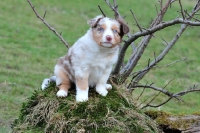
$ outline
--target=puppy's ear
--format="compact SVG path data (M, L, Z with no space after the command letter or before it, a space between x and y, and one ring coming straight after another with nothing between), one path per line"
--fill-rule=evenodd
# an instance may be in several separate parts
M121 38L126 34L129 32L129 27L128 26L124 21L124 20L119 18L119 19L116 20L120 23L120 34L118 34L122 37Z
M92 19L87 22L90 26L91 28L95 28L98 24L98 22L104 17L101 15L99 16L98 16Z

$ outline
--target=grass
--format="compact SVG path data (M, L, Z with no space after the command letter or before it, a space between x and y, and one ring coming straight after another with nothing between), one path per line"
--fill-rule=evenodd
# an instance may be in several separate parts
M1 2L0 8L0 60L0 128L0 132L10 132L9 124L18 116L21 105L34 91L39 88L42 81L45 78L53 75L53 69L57 59L66 53L66 49L56 36L43 25L41 21L37 19L32 10L26 1L16 1L8 0ZM155 82L156 85L162 87L170 80L174 78L176 79L166 88L174 92L186 89L195 84L199 84L200 79L198 73L200 69L199 65L200 61L199 56L200 47L197 45L200 43L199 30L198 28L189 28L183 35L174 47L161 63L161 65L167 64L179 59L187 57L187 61L176 64L172 66L151 71L142 82L145 83L148 81L148 83ZM50 1L32 1L39 13L42 14L47 10L46 20L59 32L62 31L64 37L68 43L72 45L75 41L85 33L89 27L86 23L86 21L95 16L101 14L97 6L97 5L101 5L102 9L112 18L113 14L103 1L97 0L99 1L89 0L86 3L80 0L72 1L67 1L62 0L58 1L48 0ZM120 14L127 15L126 20L134 32L139 30L133 25L134 21L129 9L132 9L136 15L139 22L144 26L148 26L150 19L154 17L156 13L155 6L157 0L145 1L147 0L135 1L131 0L121 1L118 0ZM147 64L149 58L153 59L153 53L155 52L157 56L165 46L160 37L164 38L168 41L170 41L181 25L178 25L157 33L155 38L151 42L134 71L141 69ZM200 97L199 93L193 93L184 97L185 101L191 105L189 106L176 101L171 101L160 109L163 110L178 114L182 113L187 114L200 111L200 105L199 101ZM178 4L175 4L164 19L168 20L177 16ZM194 1L185 0L183 3L185 8L189 11L193 8ZM144 96L148 97L154 94L150 91L147 91ZM139 92L135 91L134 96L136 98ZM163 101L162 96L156 100L159 101ZM126 58L128 59L129 52Z

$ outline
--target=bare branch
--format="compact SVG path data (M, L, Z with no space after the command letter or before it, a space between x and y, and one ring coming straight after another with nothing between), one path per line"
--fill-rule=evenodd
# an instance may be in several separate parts
M160 92L155 96L154 97L154 98L149 101L151 102L149 102L144 106L141 108L143 109L149 106L150 107L158 107L163 105L170 101L173 98L175 98L179 100L180 101L185 103L182 99L178 98L192 92L200 92L200 89L198 89L199 85L195 85L184 91L179 92L175 93L172 93L164 89L168 86L167 85L173 80L170 80L165 87L161 88L156 87L151 85L140 85L134 86L133 90L134 89L137 88L141 88L145 89L147 88ZM164 93L163 94L168 96L169 98L165 101L157 105L151 105L151 103L160 93Z
M162 52L156 59L156 61L153 61L151 62L149 67L147 67L144 69L145 71L137 76L134 80L138 82L134 82L137 83L144 77L144 74L145 76L147 72L148 73L150 69L154 67L157 63L161 61L169 51L174 45L177 41L181 35L185 30L187 27L187 25L182 25L182 26L181 28L173 39Z
M198 85L194 85L194 86L189 88L188 90L179 92L174 94L175 97L179 97L184 95L188 93L195 92L200 92L200 89L198 89L196 88L200 86Z
M185 30L187 28L188 24L182 24L181 28L180 29L173 39L172 40L163 51L157 58L156 61L152 61L150 64L150 67L147 67L141 71L144 71L138 75L135 79L135 84L137 84L144 76L144 74L145 76L147 72L148 73L150 69L154 67L157 63L161 61L169 51L174 45ZM195 13L199 10L200 10L200 6L193 11L191 11L193 12L189 15L194 16ZM185 19L186 20L183 20L181 18L181 21L190 21ZM187 19L191 19L191 17L187 18ZM198 22L193 22L196 23L200 23Z
M141 108L142 109L143 109L149 106L150 104L151 106L150 102L151 104L155 99L155 98L159 96L161 92L160 92L154 96L146 105Z
M142 29L139 24L135 15L132 10L130 10L132 14L138 28L139 28L140 32L142 32Z
M170 66L179 62L181 62L187 60L187 58L183 58L185 59L177 60L175 61L166 65L162 66L154 66L154 68L161 68Z
M43 16L43 20L45 17L47 12L46 10Z
M168 46L168 42L163 38L162 39Z
M187 11L184 12L191 18L199 22L200 22L200 20L196 18L195 18L188 13Z
M98 6L103 16L106 17L105 13L103 11L99 5Z
M114 68L113 72L111 73L114 74L118 74L122 72L123 72L125 71L120 71L121 66L122 66L125 55L125 53L130 44L135 40L140 37L140 34L139 36L135 35L137 36L133 36L126 41L126 43L125 43L120 51L119 57L115 67ZM131 64L130 62L128 63L132 65L129 66L128 72L123 76L128 76L131 72L134 67L135 67L137 63L144 51L144 50L148 44L148 43L151 39L152 35L153 31L152 33L145 34L148 35L146 38L141 41L141 43L142 47L139 50L136 56L135 55L135 59L134 59ZM169 6L171 0L168 0L165 5L161 10L159 14L158 12L156 19L151 23L150 28L151 28L159 24L160 24L161 21ZM140 33L138 34L142 33L144 32L140 32ZM144 35L141 35L141 37L142 36ZM145 32L147 31L143 31ZM125 67L127 67L126 65Z
M28 2L35 14L47 27L57 35L55 36L58 36L63 43L64 43L67 48L69 48L69 45L68 44L58 32L52 27L44 20L46 14L46 10L44 15L43 18L39 15L35 9L35 8L30 1L31 0L27 0Z
M136 85L136 87L135 85L133 89L138 88L142 88L140 87L145 88L147 88L152 89L156 91L158 91L170 97L173 96L173 93L167 92L169 91L162 89L164 88L159 88L154 86L146 85Z
M159 19L161 20L163 16L163 13L166 13L168 6L171 1L169 0L163 8L162 15L160 12L157 17L151 25L149 29L142 32L138 32L132 35L125 43L121 49L117 63L112 73L113 74L119 74L119 71L121 75L123 72L125 77L127 76L131 73L133 69L136 65L141 56L146 48L146 47L148 44L149 40L150 40L152 35L152 34L160 30L173 25L178 24L182 24L194 26L200 26L200 22L196 22L190 21L191 17L188 17L184 20L180 18L175 19L168 22L162 23L160 23ZM138 51L136 55L135 54L134 59L128 61L127 65L120 71L121 65L123 64L123 62L125 55L126 51L130 44L138 38L142 36L146 36L147 35L151 35L151 36L148 36L149 37L145 39L147 40L143 40L142 45L142 46ZM195 5L195 11L194 9L190 15L190 16L194 16L199 10L199 5L197 8ZM125 68L127 69L124 69Z
M181 13L184 20L185 18L185 17L182 5L181 0L177 0L179 1L180 9L181 7Z
M171 4L177 1L178 0L173 0L169 3Z
M148 104L142 107L141 109L143 109L147 107L152 107L156 108L161 106L165 104L170 101L173 97L169 97L167 100L157 105L154 105Z
M139 96L134 100L137 101L138 101L143 94L145 89L145 86ZM147 83L146 84L147 86Z

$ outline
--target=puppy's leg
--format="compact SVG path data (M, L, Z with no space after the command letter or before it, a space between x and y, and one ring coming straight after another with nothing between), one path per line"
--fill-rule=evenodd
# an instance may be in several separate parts
M88 82L88 74L81 74L85 76L77 76L75 77L76 81L76 92L77 90L76 95L76 101L79 102L87 101L88 99L88 93L89 89Z
M68 90L71 86L71 84L70 80L68 76L64 71L62 68L63 67L56 66L55 68L56 82L57 87L58 85L59 91L57 92L57 96L60 97L66 97L68 94Z
M112 69L112 66L110 66L106 68L103 73L98 82L96 86L96 91L103 96L106 96L108 92L107 90L110 89L112 89L112 86L110 84L106 84Z

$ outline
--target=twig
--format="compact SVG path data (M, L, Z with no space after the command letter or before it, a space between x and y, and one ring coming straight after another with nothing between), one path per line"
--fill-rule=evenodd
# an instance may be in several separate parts
M103 11L99 5L98 6L103 16L106 17L105 13Z
M187 60L187 58L183 58L185 59L177 60L175 61L166 65L162 66L154 66L154 68L161 68L170 66L179 62L181 62Z
M142 29L139 24L135 15L132 10L130 10L132 14L138 28L139 28L140 32L142 32Z
M163 38L160 38L165 42L168 46L168 42Z
M176 0L171 0L170 4L173 4L171 3L178 1Z
M161 17L163 13L163 12L162 8L163 10L163 1L161 0L159 0L160 4L160 9L161 7L160 11ZM162 22L162 19L160 19L160 22Z
M154 101L156 97L158 97L159 96L161 92L157 92L159 93L157 94L144 106L140 108L143 109L149 106L150 104L150 102L151 104L153 100Z
M142 91L139 96L134 100L137 101L138 101L143 94L145 89L145 85ZM147 85L147 84L146 83L146 85Z
M165 104L170 101L173 97L169 97L167 100L157 105L153 105L149 104L142 107L141 109L143 109L147 107L152 107L156 108L161 106Z
M188 13L187 11L184 12L191 18L199 22L200 22L200 20L196 18L195 18Z
M173 98L178 97L179 97L191 92L200 92L200 89L198 89L196 88L200 86L199 85L194 87L193 86L191 90L191 88L187 90L176 93L172 93L166 90L163 89L165 88L159 88L155 86L145 85L137 85L132 89L139 88L148 88L153 90L158 91L170 97L175 97ZM167 86L169 83L168 81L168 83Z
M173 93L169 92L166 90L165 89L167 86L172 80L168 82L168 83L165 87L161 88L156 87L151 85L140 85L134 86L133 90L135 88L141 88L145 89L147 88L152 89L159 92L155 97L154 95L154 98L149 101L151 102L149 102L141 108L143 109L147 107L158 107L163 105L170 101L173 98L175 98L184 103L188 105L185 101L179 98L180 97L192 92L200 92L200 89L198 89L196 88L200 86L199 85L195 85L184 91L178 92L177 93ZM164 93L163 94L168 96L169 98L165 101L157 105L152 105L150 104L160 93ZM144 103L144 102L145 101L141 102ZM146 99L145 102L147 101Z
M189 88L188 90L179 92L174 94L175 97L179 97L191 92L200 92L200 89L198 89L196 88L200 86L198 85L194 85L194 86Z
M185 19L185 15L184 14L182 5L181 0L177 0L179 1L180 9L181 7L181 12L183 19Z
M46 10L44 15L43 18L39 15L35 9L35 8L30 1L31 0L27 0L28 2L35 14L47 27L56 34L65 45L68 49L69 47L69 45L68 44L58 32L52 27L44 20L46 14Z
M46 10L43 16L43 21L46 15L47 11Z

